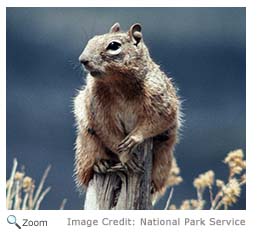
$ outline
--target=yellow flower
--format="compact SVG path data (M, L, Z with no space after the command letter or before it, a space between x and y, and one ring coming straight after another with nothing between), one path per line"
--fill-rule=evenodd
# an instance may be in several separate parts
M195 178L193 183L194 187L198 189L202 187L202 182L200 178L196 178L196 180Z
M246 180L246 174L245 174L241 176L241 182L245 182Z
M172 210L176 210L177 209L175 205L173 204L172 204L169 209Z
M243 160L244 156L243 151L240 149L237 150L229 152L227 156L224 161L227 165L228 164L230 171L230 178L237 174L241 174L242 172L246 167L246 162Z
M224 181L217 179L216 182L216 186L220 188L224 186Z
M236 150L229 152L227 156L224 161L226 163L232 162L235 161L239 161L243 159L244 155L242 149L237 149L239 150Z
M242 167L238 166L234 166L236 167L231 168L231 173L232 175L236 174L240 174L242 171L243 170Z
M180 210L189 210L202 209L204 205L205 201L204 203L204 200L199 200L192 199L188 200L184 200L181 205L180 208Z
M23 181L23 188L26 189L30 189L33 184L33 181L31 177L26 176Z
M232 178L227 185L224 186L222 190L223 192L223 194L222 201L224 205L231 205L237 201L237 197L239 197L241 192L241 190L238 180L234 178Z
M15 174L14 179L18 181L23 179L24 175L25 174L17 171Z
M182 205L180 207L181 210L190 210L191 209L190 202L189 200L184 200L182 203Z
M214 172L211 170L208 171L203 174L201 174L198 176L199 177L195 179L193 183L194 187L198 189L204 189L205 187L209 187L213 184L214 180L214 176L215 176Z

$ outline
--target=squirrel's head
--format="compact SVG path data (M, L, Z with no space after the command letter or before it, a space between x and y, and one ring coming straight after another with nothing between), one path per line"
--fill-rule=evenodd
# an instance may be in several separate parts
M124 75L132 74L137 71L145 69L146 61L149 60L149 54L147 49L143 42L143 38L140 24L133 24L130 28L128 32L121 32L119 23L115 23L110 29L109 33L93 37L88 43L79 58L79 60L83 65L86 70L94 77L103 77L115 74L126 74Z

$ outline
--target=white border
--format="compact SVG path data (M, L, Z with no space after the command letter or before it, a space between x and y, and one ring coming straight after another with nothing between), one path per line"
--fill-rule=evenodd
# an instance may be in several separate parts
M0 167L0 184L2 190L0 196L0 209L1 213L0 222L3 225L1 229L6 235L9 230L12 234L19 233L33 234L36 232L74 232L77 234L89 232L94 233L109 233L116 234L121 233L128 234L132 232L141 232L175 234L185 232L192 234L210 233L233 234L242 234L242 232L247 232L247 234L254 234L256 230L257 190L256 184L257 174L256 166L257 152L255 148L257 128L256 122L257 118L256 98L256 82L257 78L256 74L257 36L256 31L257 13L255 1L223 0L182 0L178 1L170 0L159 0L155 1L151 0L131 0L127 1L119 0L72 0L41 0L6 0L0 2L0 31L1 35L0 44L0 77L1 81L0 86L0 154L1 158ZM94 7L92 6L111 7L175 7L247 7L247 110L247 211L151 211L100 211L15 211L14 214L19 218L43 219L47 218L49 221L49 228L31 228L19 230L17 228L6 223L6 216L11 213L5 209L5 194L4 190L5 186L6 158L6 136L5 132L6 124L6 48L6 11L5 7ZM143 216L156 217L161 216L164 218L172 218L189 216L196 219L201 217L206 218L210 217L229 218L244 218L248 221L246 227L188 227L189 228L179 227L166 228L164 227L113 227L85 228L69 227L65 226L65 219L71 216L79 218L100 218L104 216L116 218L127 217L139 218Z
M1 6L0 11L0 31L1 38L0 49L0 157L1 155L0 160L1 160L0 165L0 181L1 189L5 189L6 161L6 29L6 16L5 18L6 14L5 8ZM5 210L5 203L1 203L0 206L0 211ZM1 191L0 198L0 200L5 202L4 198L2 197L4 196L3 191Z

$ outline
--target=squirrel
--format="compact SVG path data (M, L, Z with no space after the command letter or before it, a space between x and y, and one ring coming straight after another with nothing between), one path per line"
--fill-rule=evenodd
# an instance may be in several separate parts
M77 136L75 146L75 170L76 182L79 187L87 186L94 173L94 166L103 160L126 163L133 162L132 150L149 137L153 139L153 153L152 184L155 192L161 192L166 186L171 168L174 148L177 141L180 122L180 102L176 88L172 82L151 58L147 47L143 41L142 28L140 24L133 24L127 32L121 31L119 23L115 23L106 34L95 36L89 40L85 48L79 57L79 61L87 72L86 83L74 99L74 112L77 130Z

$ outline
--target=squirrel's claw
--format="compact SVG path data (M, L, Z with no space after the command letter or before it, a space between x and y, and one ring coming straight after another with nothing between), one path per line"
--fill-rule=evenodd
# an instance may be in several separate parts
M110 164L105 160L100 160L96 161L93 167L94 172L99 173L99 174L102 173L106 173L109 168L110 168Z
M133 158L126 162L126 164L128 167L128 169L134 172L138 173L142 173L144 172L144 168L143 166L137 159Z
M105 174L111 172L123 171L127 171L127 166L122 163L115 163L108 160L102 159L97 161L96 161L93 167L94 172L101 174Z
M143 142L142 138L137 136L128 136L118 145L118 149L117 149L119 153L126 152L126 151L131 152L131 150L139 144Z
M121 163L117 163L117 164L111 167L108 171L109 172L114 172L121 171L122 172L127 171L127 166Z

